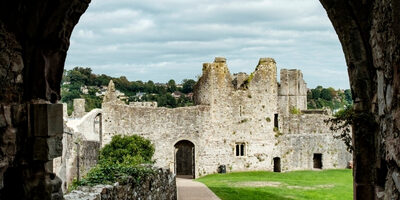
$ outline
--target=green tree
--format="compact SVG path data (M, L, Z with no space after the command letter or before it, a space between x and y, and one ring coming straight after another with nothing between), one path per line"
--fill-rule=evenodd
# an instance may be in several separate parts
M140 184L149 175L155 173L150 167L145 167L138 165L144 163L153 163L152 157L154 153L154 147L149 140L136 135L130 136L123 136L117 135L113 137L111 142L105 146L100 152L100 157L97 165L88 172L86 176L79 181L74 181L72 185L72 189L82 185L87 185L91 186L99 184L112 184L116 182L123 183L129 180L134 180L133 184Z
M321 94L321 91L318 89L311 89L312 96L311 94L312 98L312 99L316 99L320 98Z
M96 76L95 80L94 82L96 86L107 86L111 79L112 79L111 77L104 74L99 75L101 76Z
M144 91L147 93L155 93L156 89L155 91L155 85L153 81L149 80L144 86Z
M100 154L99 163L109 161L113 163L124 163L126 159L131 159L133 155L133 157L138 157L137 160L141 162L134 164L147 163L152 163L152 157L154 153L154 145L148 140L140 136L135 135L122 137L121 135L117 135L112 137L112 141L108 144L104 146L102 150L101 149Z
M348 104L352 104L353 100L352 99L352 94L350 89L347 89L344 91L345 99L348 103Z
M196 83L197 82L192 79L184 79L183 81L182 88L182 92L187 94L193 92L193 88Z
M171 93L176 91L177 89L175 81L172 79L168 81L167 86L167 91Z
M165 93L166 99L167 107L173 108L177 107L177 102L176 100L171 94L167 93L166 95Z
M321 98L327 101L331 101L332 99L332 95L329 89L324 88L324 89L321 90Z

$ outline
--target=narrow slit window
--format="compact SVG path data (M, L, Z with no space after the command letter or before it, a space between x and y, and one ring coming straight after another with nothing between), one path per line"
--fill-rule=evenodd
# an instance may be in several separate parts
M239 144L236 144L236 156L237 156L241 155L239 153Z
M274 114L274 128L278 129L279 125L278 120L278 114Z

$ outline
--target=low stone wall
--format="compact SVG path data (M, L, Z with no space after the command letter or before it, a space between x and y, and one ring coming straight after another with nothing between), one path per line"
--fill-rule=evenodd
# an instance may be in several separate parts
M88 200L132 200L140 199L147 200L177 200L177 193L175 175L167 169L157 169L155 174L149 176L139 184L137 184L132 180L128 180L126 184L120 185L118 182L113 185L97 185L92 187L88 186L79 187L77 190L75 190L64 196L65 200L79 200L83 199Z

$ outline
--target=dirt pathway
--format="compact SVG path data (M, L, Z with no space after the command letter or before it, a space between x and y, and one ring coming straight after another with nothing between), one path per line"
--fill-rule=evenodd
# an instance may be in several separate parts
M207 186L202 183L194 181L191 179L180 178L176 178L177 187L178 193L178 200L220 200Z

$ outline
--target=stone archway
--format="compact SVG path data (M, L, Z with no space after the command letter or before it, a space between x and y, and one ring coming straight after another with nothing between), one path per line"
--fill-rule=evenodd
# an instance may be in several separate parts
M0 46L1 58L6 58L7 63L0 62L1 75L10 74L0 80L2 86L0 96L0 152L2 156L0 160L0 197L14 197L19 194L22 199L34 198L39 199L51 199L60 193L59 179L46 169L52 159L60 155L61 133L55 133L34 132L29 123L39 122L39 119L51 114L62 116L62 107L55 104L60 98L60 84L71 33L75 25L88 6L91 0L47 0L39 1L5 0L0 2L0 29L1 41ZM400 111L399 97L400 87L400 54L398 50L400 45L400 2L396 0L368 1L341 0L320 0L327 12L339 37L347 62L352 93L355 100L354 104L355 114L353 131L354 149L354 199L398 199L400 195L400 151L399 147ZM7 172L13 178L5 180L3 174ZM28 115L34 109L37 115ZM48 151L49 145L53 145L52 151ZM17 188L24 188L23 193ZM45 122L46 126L54 124ZM19 174L26 174L22 178Z
M195 176L195 147L193 143L187 140L181 140L174 145L175 149L175 172L177 176L179 176L189 178L194 178Z

